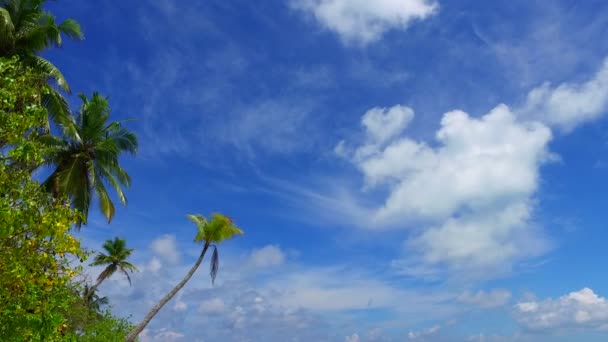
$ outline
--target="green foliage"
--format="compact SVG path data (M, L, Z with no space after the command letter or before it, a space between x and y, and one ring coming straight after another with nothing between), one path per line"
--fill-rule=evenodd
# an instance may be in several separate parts
M125 337L132 328L132 324L126 319L114 317L109 311L106 311L94 319L90 320L82 326L82 330L79 332L72 333L65 339L81 342L99 342L120 341L124 341Z
M124 151L135 155L137 148L137 139L135 134L126 129L118 122L109 122L110 110L107 99L98 94L94 93L90 100L81 94L82 104L73 124L63 127L63 136L59 138L50 136L45 137L45 141L51 150L47 163L56 167L53 172L44 183L45 187L56 194L64 194L69 197L75 209L82 213L82 223L86 223L90 204L94 194L99 199L100 209L110 223L114 215L115 208L106 188L106 184L112 185L121 203L126 204L126 198L121 187L128 187L131 181L129 176L119 163L119 157Z
M38 139L38 129L45 123L46 111L41 103L41 94L46 86L44 80L28 68L24 67L16 60L0 59L0 137L3 147L0 153L0 230L0 340L53 341L61 339L61 325L65 321L61 312L68 309L75 299L69 285L70 279L78 270L70 265L70 259L81 259L87 257L77 241L70 233L71 226L77 219L77 214L61 201L42 190L39 184L31 180L30 170L42 161L45 149Z
M225 240L229 239L238 235L242 235L243 231L233 223L233 221L228 217L217 213L214 213L209 221L203 215L197 214L191 214L187 216L197 224L197 233L194 240L196 242L204 242L208 246L210 245L213 249L212 256L210 262L210 276L213 284L219 269L219 253L216 244L220 243Z
M99 312L101 298L81 296L80 287L72 282L74 276L81 271L80 267L72 265L87 258L88 253L80 247L80 243L71 233L71 228L79 219L77 212L71 209L67 199L53 196L31 178L31 173L44 159L50 151L42 138L46 121L47 112L42 102L48 88L44 76L39 75L35 70L20 63L17 58L0 58L0 341L117 341L123 339L130 327L127 321L114 318L107 312Z
M218 213L214 213L209 221L203 215L197 214L191 214L187 216L197 225L197 232L194 241L199 242L219 243L238 235L242 235L243 231L233 223L233 221L228 217Z
M53 79L62 90L70 93L70 89L63 75L57 67L47 60L39 56L42 51L53 46L60 46L62 42L62 34L72 39L84 39L79 24L70 18L59 24L55 24L55 18L49 13L41 9L46 0L0 0L0 57L11 57L18 56L22 62L32 68L45 79ZM66 124L70 122L70 113L68 103L54 87L48 87L42 95L43 104L48 110L48 118L58 124ZM48 120L44 126L47 132L51 129Z
M36 55L51 46L62 46L62 34L72 39L84 39L79 25L76 21L69 19L57 24L54 16L42 9L45 0L0 0L0 57L20 56L27 65L32 67L42 75L55 79L60 87L66 91L70 89L62 74L53 64Z
M126 261L134 250L127 248L125 239L121 239L117 237L113 240L107 240L103 245L103 249L108 253L106 254L100 252L96 256L91 266L106 266L106 268L99 274L95 288L103 281L111 276L118 270L126 276L130 285L131 283L129 272L137 271L137 268L131 263Z

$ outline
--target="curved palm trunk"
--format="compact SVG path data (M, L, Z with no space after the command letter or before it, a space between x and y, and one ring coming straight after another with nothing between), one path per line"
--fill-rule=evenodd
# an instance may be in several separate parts
M131 342L135 341L135 339L147 325L155 315L159 312L161 308L175 296L185 285L193 275L203 260L206 252L209 246L209 242L206 242L202 251L198 259L194 265L187 274L185 278L172 289L166 296L162 298L158 304L154 306L151 310L145 317L127 336L124 342Z

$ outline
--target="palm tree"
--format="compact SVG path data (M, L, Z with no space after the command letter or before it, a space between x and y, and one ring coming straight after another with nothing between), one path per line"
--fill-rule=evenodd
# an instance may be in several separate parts
M125 339L126 342L133 342L154 316L159 312L161 308L173 298L185 285L193 275L203 260L206 253L209 247L214 248L210 263L210 274L212 282L214 282L219 268L219 258L217 248L218 244L237 235L242 235L243 231L233 223L231 219L223 215L215 213L209 221L203 215L187 215L197 226L197 233L194 239L195 242L204 243L203 248L201 253L194 265L186 275L184 279L179 283L153 307L140 324L133 329Z
M62 46L62 34L72 39L80 40L84 38L79 24L74 19L68 19L58 24L55 21L55 17L41 8L46 0L0 0L0 57L19 56L22 62L31 67L42 75L55 80L58 86L63 90L69 93L70 89L62 73L52 63L37 54L52 46ZM53 87L48 87L48 91L43 96L43 102L49 111L50 118L57 123L65 123L69 118L69 110L67 102Z
M106 266L104 270L98 276L96 284L89 289L89 293L93 294L103 281L110 277L118 270L126 276L131 285L131 280L129 272L137 271L136 266L126 261L135 249L126 248L126 240L116 237L112 240L106 240L102 248L108 253L106 254L99 252L96 256L91 266ZM89 294L85 294L85 298L89 296Z
M119 165L119 155L124 152L135 154L137 149L137 139L135 134L123 128L119 122L107 123L110 113L107 99L95 92L90 100L81 93L80 97L83 103L70 129L64 129L62 138L49 135L44 136L42 140L52 149L45 163L56 167L43 184L45 188L57 196L66 195L81 215L78 225L87 221L89 209L93 195L97 196L101 210L109 223L113 217L116 209L106 189L106 184L111 185L116 192L121 203L126 204L127 201L121 186L130 186L130 178L126 171Z
M86 283L83 292L83 299L86 306L90 311L99 312L101 308L101 306L106 305L110 302L107 297L99 297L96 291L96 287L90 287Z

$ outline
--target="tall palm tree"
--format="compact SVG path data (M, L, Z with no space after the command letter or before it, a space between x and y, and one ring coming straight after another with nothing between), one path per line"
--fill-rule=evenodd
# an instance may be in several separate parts
M54 79L60 88L69 93L70 89L63 75L57 67L47 60L39 56L42 51L52 46L62 46L62 34L74 40L80 40L84 38L79 24L74 19L68 19L58 24L55 21L55 17L41 8L46 0L0 0L0 57L19 56L24 63L46 77ZM52 87L48 87L48 91L43 96L43 102L49 111L50 118L58 123L65 123L69 118L69 110L67 102L60 93Z
M122 127L119 122L107 123L110 115L110 111L107 99L95 92L89 101L82 93L80 97L83 103L72 125L72 129L64 129L62 138L49 135L45 136L43 140L51 149L46 163L56 168L43 184L47 189L56 195L67 195L74 207L80 212L81 216L78 226L82 223L86 223L90 205L93 195L97 196L101 210L109 223L114 216L115 208L106 188L106 183L113 187L121 203L126 204L127 201L121 186L130 186L130 178L126 171L119 165L119 157L124 151L135 155L137 148L137 139L135 134Z
M134 250L126 247L126 240L116 237L112 240L106 240L103 245L103 249L108 253L106 254L99 252L96 256L91 266L106 266L104 270L98 276L96 284L89 289L90 294L94 294L96 290L103 281L112 276L115 272L119 271L126 276L131 285L131 280L129 272L137 271L136 266L125 260L127 260Z
M213 284L219 268L219 258L217 249L217 245L223 241L238 235L242 235L243 231L233 223L231 219L223 215L215 213L209 221L203 215L187 215L197 226L197 233L194 239L195 242L204 243L203 248L199 257L184 279L179 283L153 307L140 324L133 329L125 339L126 342L133 342L136 338L163 306L171 300L185 285L193 275L202 262L209 247L213 247L213 252L210 263L210 275Z

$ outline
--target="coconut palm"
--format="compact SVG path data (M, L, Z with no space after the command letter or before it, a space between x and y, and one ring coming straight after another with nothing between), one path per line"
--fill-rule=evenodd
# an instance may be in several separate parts
M57 24L54 16L42 9L45 0L0 0L0 57L18 56L24 64L31 67L42 75L55 80L60 88L69 93L70 89L63 75L57 67L47 60L38 55L49 47L62 45L62 35L78 40L84 39L80 26L75 20L69 19ZM48 87L48 91L43 96L43 102L49 111L50 118L58 123L65 123L69 118L69 110L68 105L63 96L52 87Z
M135 134L127 130L118 122L107 123L110 113L107 99L95 92L89 101L86 96L80 94L82 104L73 124L73 129L64 129L62 138L49 135L40 138L51 148L46 163L56 168L42 185L56 196L66 195L81 215L78 226L82 223L86 223L91 202L94 195L98 198L101 210L109 223L113 217L115 208L106 188L106 183L113 187L121 203L126 204L127 201L121 186L129 187L130 183L130 178L126 171L119 165L119 157L123 152L136 153L137 141Z
M186 275L184 279L179 283L153 307L140 324L133 329L125 339L126 342L133 342L137 336L160 310L168 302L180 291L191 278L202 262L209 247L213 248L213 252L210 263L210 275L213 284L219 269L219 257L217 248L217 244L238 235L242 235L243 231L233 223L229 217L215 213L209 221L203 215L187 215L197 226L197 233L194 239L195 242L203 243L203 248L200 255L193 266Z
M101 297L98 295L95 287L90 287L86 283L83 290L83 297L84 303L88 309L95 312L99 312L103 305L108 305L109 301L107 297Z
M112 240L106 240L103 245L103 249L108 253L106 254L99 252L95 257L91 266L106 266L104 270L100 273L94 286L89 289L89 292L94 293L102 282L112 276L115 272L119 271L126 276L131 285L131 280L129 272L137 271L137 267L125 260L127 260L134 250L126 247L126 240L116 237Z

